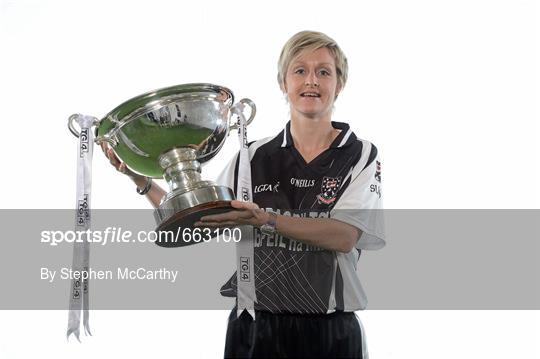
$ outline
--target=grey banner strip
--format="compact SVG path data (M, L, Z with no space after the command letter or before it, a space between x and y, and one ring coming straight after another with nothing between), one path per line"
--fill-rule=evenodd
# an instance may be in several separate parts
M377 251L363 251L358 264L358 273L368 297L368 309L540 309L540 210L385 210L387 246ZM210 242L179 248L161 248L150 242L140 243L136 242L92 244L92 270L111 278L92 278L91 309L231 309L235 299L220 297L219 290L235 271L235 242ZM71 267L71 243L61 243L55 246L40 242L44 231L72 231L73 210L0 210L2 237L0 244L0 282L2 286L0 309L67 309L66 295L71 281L60 278L62 269ZM108 232L113 238L119 238L127 232L151 232L155 227L152 210L92 210L93 230ZM139 278L135 272L141 268L143 278ZM53 280L51 271L57 271Z

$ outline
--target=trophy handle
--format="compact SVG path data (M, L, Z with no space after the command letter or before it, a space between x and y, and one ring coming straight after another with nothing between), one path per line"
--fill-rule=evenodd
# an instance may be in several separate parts
M114 139L106 136L97 136L97 132L99 124L100 124L100 120L94 117L93 124L93 126L96 126L95 137L96 137L94 141L98 145L102 143L102 142L106 142L110 144L111 146L116 147L117 143ZM78 138L80 137L80 133L79 132L74 125L74 121L76 121L79 116L82 116L79 114L74 114L69 117L68 122L68 128L73 135Z
M245 106L249 106L251 108L251 112L248 120L247 118L246 125L249 125L253 120L256 114L256 107L253 101L249 99L245 98L240 100L237 104L233 105L233 107L237 107L240 106L240 111L241 109L242 113ZM236 123L229 126L229 131L237 129L239 127L237 123Z
M80 114L72 114L68 119L68 128L73 135L78 138L80 137L80 135L79 131L75 128L74 124L74 120L75 122L79 116L83 116ZM100 122L97 118L94 117L93 120L93 124L91 125L95 126L99 125L99 121Z
M94 140L96 144L101 145L102 142L105 142L112 146L113 148L117 146L118 144L118 140L117 142L114 138L104 135L106 136L97 136L97 127L96 130L96 136L95 140ZM144 153L145 157L148 157L148 155Z

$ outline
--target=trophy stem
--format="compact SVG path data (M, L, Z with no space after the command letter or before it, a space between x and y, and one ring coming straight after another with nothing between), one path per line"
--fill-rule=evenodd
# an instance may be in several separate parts
M173 148L159 157L159 164L164 171L163 175L171 190L163 197L160 205L153 214L158 224L157 231L178 233L178 229L193 228L193 224L203 216L225 212L231 210L230 201L234 199L234 193L229 187L219 186L212 182L201 180L201 166L196 156L196 150L189 147ZM170 242L158 240L157 244L164 247L177 247L197 243L193 241L178 241Z
M197 161L196 150L192 148L186 147L184 148L175 148L161 155L159 159L159 163L164 172L163 176L170 188L171 192L173 191L176 193L187 191L197 186L198 183L201 182L201 164Z

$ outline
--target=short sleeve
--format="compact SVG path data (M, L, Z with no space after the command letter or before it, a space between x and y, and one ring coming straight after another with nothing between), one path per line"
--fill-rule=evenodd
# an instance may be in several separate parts
M219 185L226 186L232 189L236 193L236 188L235 180L237 172L238 160L238 152L227 164L219 175L216 179L216 183Z
M379 249L385 246L385 223L383 209L383 203L381 181L381 161L376 147L370 143L365 141L371 146L361 153L363 157L369 160L360 160L358 164L361 168L356 167L351 170L350 175L350 182L338 200L331 212L330 217L352 225L361 230L362 234L358 240L355 247L359 249L374 250Z

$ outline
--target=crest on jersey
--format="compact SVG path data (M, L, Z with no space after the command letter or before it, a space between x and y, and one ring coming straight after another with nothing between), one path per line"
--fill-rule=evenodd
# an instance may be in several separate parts
M324 176L322 182L321 189L321 193L317 195L318 203L328 205L332 203L336 200L337 193L341 185L342 177L328 177Z
M381 162L377 161L376 162L376 166L375 179L379 182L381 182Z

